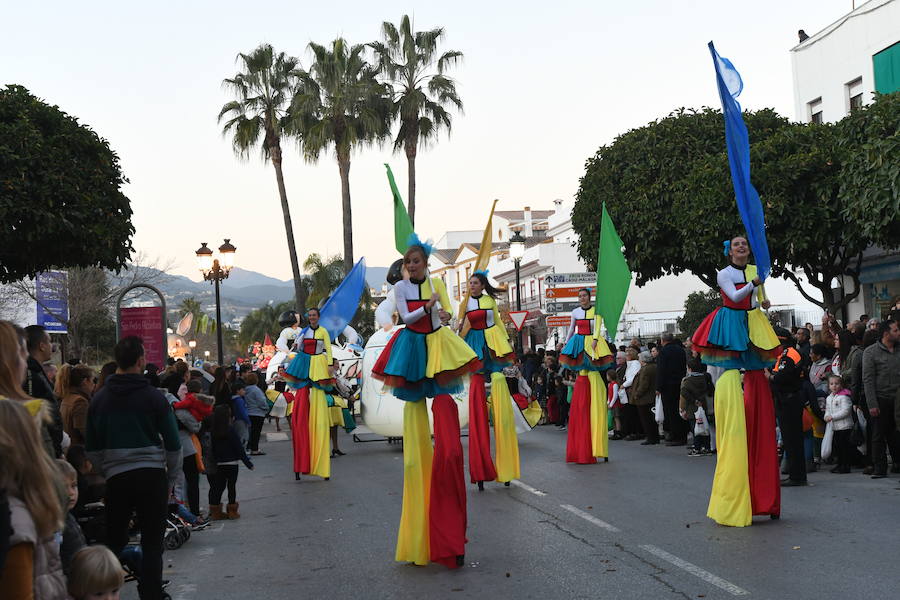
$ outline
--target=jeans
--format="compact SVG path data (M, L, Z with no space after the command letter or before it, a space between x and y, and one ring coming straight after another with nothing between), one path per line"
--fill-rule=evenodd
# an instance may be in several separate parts
M197 467L196 455L191 455L183 458L183 472L185 483L185 493L188 506L191 512L195 514L200 514L199 485L199 471Z
M804 409L802 397L797 393L781 392L776 394L778 411L778 418L783 441L783 446L787 457L789 478L794 481L806 481L806 454L804 448L804 437L802 417Z
M239 465L220 465L216 465L216 472L208 476L210 487L208 497L210 506L219 506L222 502L222 496L227 486L228 494L228 503L232 504L236 503L236 483L238 476Z
M141 600L160 600L162 596L162 565L163 541L166 525L168 493L168 484L165 470L161 468L143 468L124 472L108 479L106 493L107 544L117 557L128 543L128 532L132 514L136 513L138 525L141 533L141 578L138 588Z
M708 451L710 450L710 435L694 435L693 442L694 442L693 446L695 450L700 451L698 450L704 449Z
M249 445L250 450L254 452L258 451L261 432L265 420L265 416L250 416L251 426L250 424Z

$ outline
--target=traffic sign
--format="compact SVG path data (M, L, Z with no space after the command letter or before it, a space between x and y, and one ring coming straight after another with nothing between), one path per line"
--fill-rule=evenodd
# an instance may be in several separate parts
M548 302L546 305L545 312L550 313L568 313L572 311L579 306L579 302Z
M590 284L595 284L597 279L595 272L585 272L581 273L555 273L546 275L544 281L546 286L567 285Z
M570 323L570 316L554 315L556 316L548 316L546 319L546 323L547 327L568 327Z
M545 288L545 298L577 298L579 290L586 288L580 285L580 287L560 287L556 288L548 287ZM592 296L596 294L596 288L592 286L585 289L589 289Z
M523 311L510 311L508 314L517 331L521 330L528 315L529 311L525 310Z

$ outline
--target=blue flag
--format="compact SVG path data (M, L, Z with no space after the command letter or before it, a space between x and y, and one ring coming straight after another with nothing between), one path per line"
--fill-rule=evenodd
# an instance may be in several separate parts
M366 284L365 275L366 268L364 257L360 259L326 301L320 310L320 323L328 332L332 340L336 339L344 330L357 311L362 293ZM301 339L308 328L304 328L298 339Z
M717 53L712 41L708 45L714 62L718 89L723 109L725 124L727 151L737 205L747 234L749 244L755 258L760 281L767 279L771 269L771 261L766 238L763 208L758 194L751 182L750 175L750 156L749 137L740 106L736 99L743 89L743 84L740 75L731 62Z

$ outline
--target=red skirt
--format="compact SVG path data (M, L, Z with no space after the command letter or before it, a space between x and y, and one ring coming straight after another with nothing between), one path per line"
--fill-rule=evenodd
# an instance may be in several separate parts
M779 466L777 454L776 426L773 401L769 384L762 370L749 370L744 373L744 403L748 450L749 475L752 515L780 515L780 483Z
M434 421L434 454L432 468L429 515L430 553L431 561L440 563L450 568L457 568L457 557L465 555L467 517L463 454L460 435L458 409L452 397L443 394L435 397L432 406Z
M588 377L580 374L576 379L569 415L568 432L566 454L566 462L582 464L596 464L596 459L593 453L591 430L591 389Z
M491 455L490 438L484 376L480 373L471 375L469 391L469 433L468 437L469 453L469 470L471 483L476 483L480 481L493 481L498 476Z

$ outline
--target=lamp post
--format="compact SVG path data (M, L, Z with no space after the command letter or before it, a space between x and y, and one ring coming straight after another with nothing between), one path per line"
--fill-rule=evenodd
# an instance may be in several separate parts
M194 356L194 352L196 348L197 344L197 341L192 339L193 340L189 340L188 344L190 348L191 367L192 365L193 367Z
M200 248L195 252L198 262L198 267L203 274L204 280L209 281L214 284L215 290L218 363L220 367L224 365L220 294L220 282L227 278L234 265L235 246L230 243L230 239L226 238L223 243L218 249L219 257L213 258L213 250L207 247L207 243L203 242ZM204 354L209 357L209 350Z
M521 261L524 255L525 249L525 240L520 231L516 231L510 239L510 255L513 259L515 268L516 302L516 310L521 311L520 268ZM523 349L522 332L521 328L517 332L517 345L516 352L521 357Z

